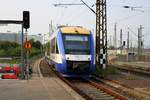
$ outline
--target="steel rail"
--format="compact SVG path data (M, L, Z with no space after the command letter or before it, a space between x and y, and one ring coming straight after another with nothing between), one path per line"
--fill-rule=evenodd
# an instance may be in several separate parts
M88 82L89 85L99 90L104 92L109 95L117 99L122 100L127 100L125 97L117 93L112 90L105 87L101 84L101 85L94 82L85 78L83 78L84 80ZM51 70L63 81L68 85L80 95L87 100L93 100L93 98L92 97L87 94L89 93L86 93L82 90L76 86L71 82L65 78L59 73L53 69ZM49 66L50 66L48 62L47 62Z
M92 97L91 97L85 93L81 90L79 89L70 82L63 77L62 75L55 71L54 71L58 77L62 80L67 84L78 93L87 100L93 100Z
M62 75L53 69L51 68L54 73L64 82L68 85L80 95L87 100L93 100L91 97L76 87L62 76ZM51 65L46 61L49 66Z
M125 71L129 71L135 73L142 75L150 76L150 72L148 71L136 68L135 69L127 67L125 66L127 65L119 66L115 65L111 65L112 67L116 67L117 69Z
M146 95L150 95L147 93L143 92L139 90L137 90L132 87L127 85L115 80L113 80L106 78L96 75L94 75L91 77L95 79L93 80L96 80L105 84L108 86L115 88L113 89L118 89L115 91L122 91L130 95L126 96L129 97L130 99L130 97L135 99L139 99L138 100L142 98ZM143 95L138 95L141 94ZM115 85L112 85L113 84Z
M103 86L102 84L94 82L94 81L88 79L87 81L91 83L90 84L97 88L98 89L99 89L114 97L120 100L127 100L127 98L121 95L114 91Z

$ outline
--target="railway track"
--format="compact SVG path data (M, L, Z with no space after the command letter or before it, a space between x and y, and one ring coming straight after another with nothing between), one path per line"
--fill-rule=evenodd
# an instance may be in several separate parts
M55 73L53 73L55 72L51 70L48 64L45 60L41 60L40 65L40 69L41 73L43 76L44 77L56 77ZM43 66L44 66L44 67L43 68Z
M119 70L126 72L128 72L140 75L146 76L150 76L150 72L146 70L141 69L134 67L136 68L131 67L131 68L127 66L123 66L115 65L109 65L116 68Z
M99 90L90 84L91 83L85 82L78 82L74 81L74 82L71 81L74 85L82 91L89 95L92 99L97 100L114 100L115 98L110 95L109 95L103 91Z
M88 95L94 100L128 100L123 96L122 96L115 92L110 89L109 89L105 87L101 84L95 83L97 82L90 80L92 79L88 79L84 78L84 79L77 81L79 80L73 80L75 81L70 80L72 81L70 82L82 91Z
M83 78L77 79L65 78L60 74L53 70L50 70L50 68L48 68L48 65L44 65L47 67L43 68L44 67L40 68L41 72L44 77L54 77L54 76L56 77L57 76L67 84L79 94L87 100L127 100L124 96L120 95L117 93L113 91L112 90L105 87L101 84L98 84L90 79ZM45 61L41 61L40 65L41 63L41 65L45 64ZM55 72L55 76L54 74Z
M105 78L95 75L93 75L93 79L99 82L104 84L109 87L111 87L114 91L118 92L126 97L131 100L148 100L150 99L146 99L150 97L149 94L139 90L135 89L135 88L122 83L116 80L112 80L107 78Z
M125 97L117 93L112 90L105 87L101 84L97 84L97 83L89 79L83 78L79 80L80 79L76 79L74 80L65 78L60 74L56 72L55 72L57 76L72 88L78 93L86 99L89 100L128 100Z
M116 81L109 79L104 79L100 77L96 76L91 77L93 78L88 79L84 78L80 79L75 79L65 78L60 74L53 70L51 70L47 62L45 61L41 61L40 64L45 66L47 67L44 67L40 68L41 72L44 77L58 77L62 80L67 84L79 94L87 100L128 100L142 100L145 95L142 95L142 97L140 92L138 92L131 87L128 86L120 83L117 81ZM98 80L100 81L97 81ZM115 91L117 92L114 92Z

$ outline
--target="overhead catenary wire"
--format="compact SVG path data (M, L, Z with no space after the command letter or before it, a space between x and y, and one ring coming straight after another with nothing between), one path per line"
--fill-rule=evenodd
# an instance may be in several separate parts
M75 16L71 16L70 19L69 18L67 22L69 22L69 23L73 21L74 20L78 20L79 18L77 17L80 17L81 19L81 17L85 11L87 9L82 10L80 9L77 15L77 12L76 14L72 13L74 14L70 14Z
M128 30L133 33L134 36L138 37L138 35L128 27Z
M82 18L84 14L84 16L86 15L86 16L95 16L95 15L86 11L87 9L86 8L84 9L84 8L78 8L76 10L78 10L78 13L76 13L75 14L74 13L69 15L71 15L70 19L67 22L69 22L69 23L72 22L73 20L76 20L77 21L81 20L82 23L84 21L85 18L84 19ZM88 21L92 21L90 19ZM72 15L74 15L73 17ZM81 17L79 18L79 17ZM83 6L84 7L84 6ZM90 14L90 15L89 14ZM91 14L92 14L92 15ZM94 22L95 22L95 21Z
M56 19L55 22L58 23L60 21L57 21L61 18L59 17L60 13L60 9L57 8L56 11L57 9L55 19Z
M72 5L85 5L82 3L71 3L69 4L53 4L54 6L58 6L65 5L63 6L67 5L71 6Z
M80 16L84 14L79 14L78 16L76 15L73 13L71 14L70 15L68 18L67 16L66 18L65 14L60 18L63 19L65 18L65 20L69 18L71 18L72 18L73 22L75 18L73 19L72 17L69 17L72 16L74 15L76 16L78 17L79 16L81 17L80 18L82 17ZM64 5L62 4L58 3L60 4L57 5ZM61 21L62 20L59 20L59 24ZM72 6L73 2L72 5L70 2L69 5L70 7L70 3ZM84 11L83 13L85 14ZM67 5L66 3L65 5ZM78 11L80 11L79 9ZM77 20L79 19L75 19ZM65 11L66 11L66 10L65 9ZM67 22L68 22L68 21L67 20Z
M83 0L80 1L86 6L95 14L97 13L88 5L87 6L87 2L86 4Z
M56 7L60 7L61 8L56 8L60 10L56 12L59 13L55 16L58 18L55 18L57 22L56 21L57 25L59 25L62 24L60 25L65 24L61 22L65 20L63 20L66 15L66 14L63 13L67 11L66 10L65 8L68 8L60 4L65 1L61 0L61 1L58 2L60 3L54 4L52 5ZM68 17L69 19L70 15L72 15L71 13ZM73 0L73 1L74 1L75 0ZM71 0L71 2L72 2L72 1ZM58 6L55 6L56 5ZM59 6L60 5L62 6ZM64 11L64 9L65 9L65 10ZM69 13L70 13L70 12L69 11Z
M76 20L75 17L76 19L76 15L80 16L80 14L76 14L80 11L81 12L82 11L81 8L77 7L79 6L75 6L71 8L73 8L71 11L65 10L65 14L66 12L64 19L67 19L66 22L69 23L73 21L74 20ZM71 2L69 3L75 4L77 2L73 2L77 0L74 0ZM76 13L72 11L74 11L79 11ZM66 14L69 13L69 15ZM69 20L72 19L71 21ZM79 2L79 1L78 0L78 2ZM82 2L82 4L83 4L83 3ZM66 17L66 15L67 15L67 16Z
M79 15L80 17L81 15L80 14L85 13L80 9L79 11L79 8L73 7L72 11L73 10L78 10L78 12L77 13L70 11L66 9L65 10L64 12L63 10L64 14L62 18L61 16L61 20L60 23L65 24L64 22L69 23L73 21L73 20L77 20ZM67 14L68 12L69 14L70 15ZM80 13L80 12L81 12L82 13ZM77 18L76 19L76 17L77 17Z

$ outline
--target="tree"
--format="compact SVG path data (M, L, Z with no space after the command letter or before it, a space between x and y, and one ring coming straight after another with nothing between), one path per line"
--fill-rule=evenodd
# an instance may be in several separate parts
M39 41L36 41L33 39L30 40L32 44L32 47L39 49L43 46L42 45Z

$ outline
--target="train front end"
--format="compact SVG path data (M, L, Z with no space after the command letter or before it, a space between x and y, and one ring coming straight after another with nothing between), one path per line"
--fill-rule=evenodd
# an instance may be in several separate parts
M65 27L61 28L61 29L63 44L63 65L65 66L63 66L65 70L64 69L63 75L67 77L72 77L87 76L91 75L96 70L95 66L94 57L94 43L93 36L90 31L81 27Z

